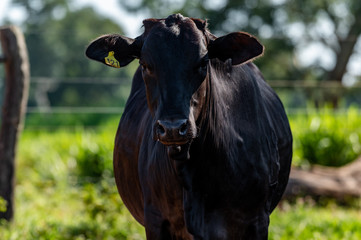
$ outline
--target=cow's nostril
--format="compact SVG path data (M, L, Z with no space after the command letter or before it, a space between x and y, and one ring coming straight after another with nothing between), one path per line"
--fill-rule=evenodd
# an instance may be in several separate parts
M157 131L159 135L165 135L166 133L166 128L162 125L160 121L158 122Z
M187 119L181 119L179 120L158 120L156 126L155 125L156 135L156 139L162 142L162 143L171 144L181 144L187 141L188 134L189 130L189 124Z
M182 136L186 135L188 130L188 125L186 121L185 123L183 123L179 129L179 134Z

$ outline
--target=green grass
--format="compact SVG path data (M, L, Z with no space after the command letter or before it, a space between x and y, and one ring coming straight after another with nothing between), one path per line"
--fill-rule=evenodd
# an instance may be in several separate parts
M118 194L112 174L112 161L113 137L116 127L109 127L101 131L79 128L72 130L59 130L55 132L29 131L24 132L19 143L16 182L16 210L14 222L10 224L4 223L0 228L0 239L135 239L144 239L144 232L142 227L135 222L123 204Z
M5 224L0 231L0 239L100 239L144 239L144 234L141 226L134 221L122 203L119 197L113 182L109 182L102 181L102 186L86 185L79 187L69 187L51 186L39 188L30 183L26 183L16 188L16 213L14 222L10 224Z
M283 202L283 207L278 208L271 216L270 232L269 239L280 240L298 239L317 240L354 240L361 239L361 209L358 207L342 207L332 204L323 207L305 203L303 202L290 205L286 202Z
M114 182L112 170L112 152L117 123L113 120L101 128L87 128L79 127L63 129L59 128L54 131L37 130L33 128L26 129L21 136L18 148L15 202L16 206L15 220L11 223L0 223L0 239L100 239L145 239L144 229L133 219L121 201ZM282 208L276 210L271 216L270 239L313 239L317 240L330 239L361 239L361 206L344 207L333 204L318 206L312 203L298 202L291 204L283 201ZM343 132L348 139L351 133L360 134L360 119L358 113L351 109L346 115L338 115L334 117L327 113L319 114L299 115L290 119L295 139L295 165L308 164L300 146L300 136L307 131L310 137L314 133L315 125L324 132ZM0 203L0 209L4 206Z

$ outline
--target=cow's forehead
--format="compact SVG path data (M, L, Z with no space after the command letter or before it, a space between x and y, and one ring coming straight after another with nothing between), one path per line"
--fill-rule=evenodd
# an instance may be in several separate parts
M147 27L151 29L145 29L147 34L145 36L143 50L146 51L155 52L158 54L165 54L169 51L177 50L184 53L190 53L194 51L194 54L199 54L203 55L202 52L204 52L206 48L206 43L204 35L202 31L198 29L196 25L192 19L183 17L181 20L175 21L171 21L167 18L168 19L161 19L151 26Z

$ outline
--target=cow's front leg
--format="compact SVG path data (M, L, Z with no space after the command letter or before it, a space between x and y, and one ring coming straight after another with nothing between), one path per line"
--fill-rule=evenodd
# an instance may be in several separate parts
M147 240L169 240L173 239L173 238L169 230L169 222L165 220L158 226L153 225L151 226L145 226Z
M147 240L171 240L172 238L169 229L170 224L168 220L164 219L159 211L152 207L149 206L145 208L145 227Z
M269 215L267 213L263 213L263 214L259 216L253 221L247 225L244 236L243 236L242 240L267 240L268 238L269 219Z

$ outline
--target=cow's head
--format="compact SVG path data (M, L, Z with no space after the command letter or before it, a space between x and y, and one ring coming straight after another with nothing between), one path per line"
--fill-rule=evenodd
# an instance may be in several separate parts
M206 80L208 75L209 59L216 58L223 62L231 58L232 65L244 63L262 54L263 46L253 37L246 33L236 32L217 38L206 29L206 21L184 17L178 13L165 19L148 19L143 21L144 27L144 34L134 39L114 34L102 36L91 43L87 49L86 55L90 58L114 67L121 67L125 66L135 59L139 59L142 74L146 88L147 102L154 119L153 134L155 139L168 147L169 154L174 156L188 150L190 144L197 135L197 123L206 102Z

